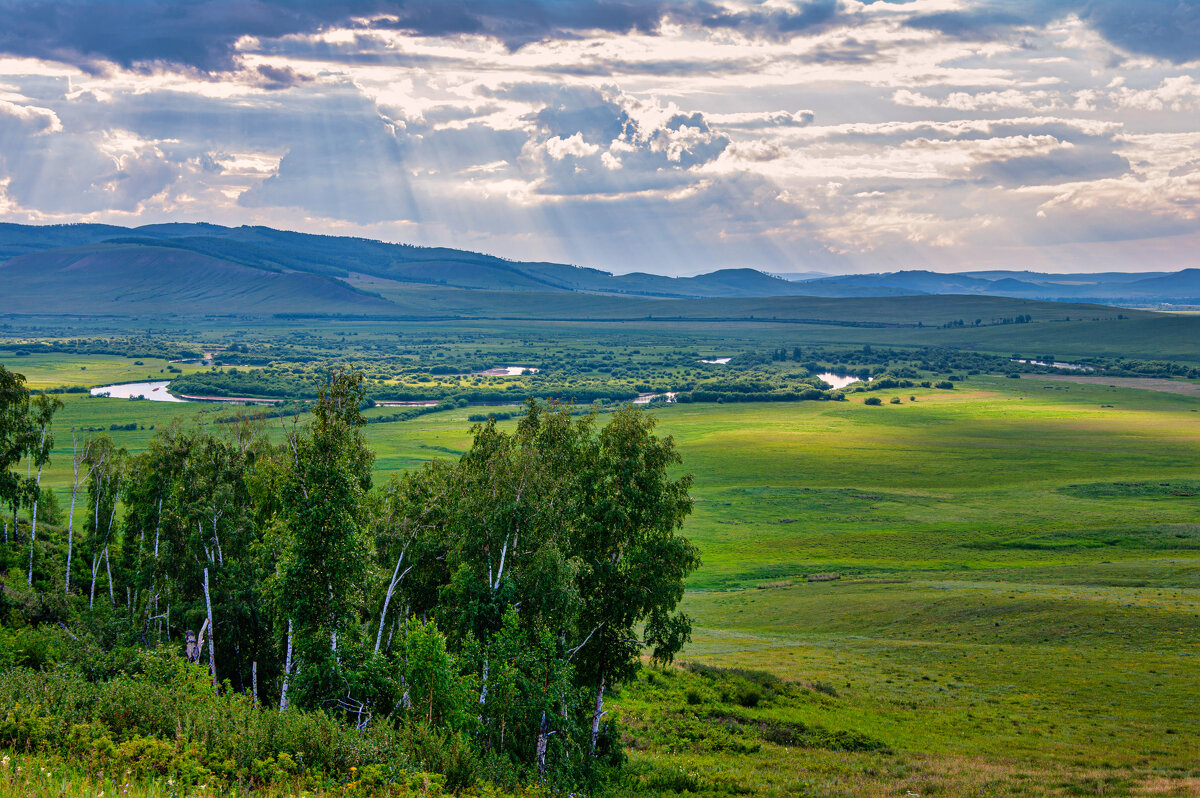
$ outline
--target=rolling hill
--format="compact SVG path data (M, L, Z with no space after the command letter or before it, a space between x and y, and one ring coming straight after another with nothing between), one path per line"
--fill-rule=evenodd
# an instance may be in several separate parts
M300 313L459 315L527 307L535 315L547 315L543 308L569 306L588 316L603 297L647 300L749 300L771 298L876 298L950 295L1111 304L1200 303L1200 269L1172 273L1071 275L997 271L950 274L919 270L875 274L816 277L812 274L774 275L748 268L726 269L691 277L671 277L641 272L617 275L596 269L549 262L521 262L469 251L284 231L260 226L227 227L204 223L169 223L130 228L93 224L38 226L0 224L0 295L7 299L1 311L102 314L156 313L247 314ZM624 305L610 316L650 315L693 316L676 309L633 310ZM806 311L787 309L781 315L804 317ZM577 296L578 300L550 300L549 296Z
M318 274L257 268L174 247L116 244L91 244L17 256L0 265L0 295L5 296L5 309L39 313L122 314L146 312L173 312L185 315L288 312L302 306L312 312L387 311L392 303L333 278Z

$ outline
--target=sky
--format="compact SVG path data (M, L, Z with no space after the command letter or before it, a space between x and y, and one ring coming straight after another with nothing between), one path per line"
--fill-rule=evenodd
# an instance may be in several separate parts
M0 221L36 224L91 222L133 225L173 221L243 224L470 249L522 260L551 260L623 272L693 274L735 266L774 272L1017 269L1063 272L1200 268L1200 0L191 0L0 0Z

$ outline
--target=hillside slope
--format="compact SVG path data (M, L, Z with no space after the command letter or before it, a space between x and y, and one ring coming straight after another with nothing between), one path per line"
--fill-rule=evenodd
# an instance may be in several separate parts
M148 312L156 313L203 314L305 312L381 312L392 308L391 303L331 277L308 273L257 268L178 248L132 244L95 244L33 253L13 258L0 265L0 292L8 309L22 312L94 314Z

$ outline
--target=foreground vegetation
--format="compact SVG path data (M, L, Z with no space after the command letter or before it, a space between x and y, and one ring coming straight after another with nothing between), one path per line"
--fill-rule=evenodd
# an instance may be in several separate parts
M71 495L65 533L49 534L41 481L60 402L43 393L31 402L21 376L0 368L0 490L14 512L5 530L0 631L10 670L0 681L6 715L0 728L0 744L19 750L63 751L91 766L168 775L183 785L269 783L294 775L326 787L340 778L389 790L430 766L457 790L485 781L512 786L599 787L622 762L620 736L604 712L606 691L636 675L643 645L661 662L669 662L690 636L691 620L675 611L686 575L699 565L694 546L675 533L691 508L688 477L669 479L667 469L680 460L670 440L653 436L653 420L628 407L597 430L595 417L529 402L513 434L501 432L492 421L475 427L473 448L452 466L438 461L372 491L372 454L364 442L362 375L334 373L320 392L309 425L290 427L282 445L273 445L249 419L217 431L170 424L135 457L103 435L73 440ZM24 478L16 466L23 454L30 463ZM191 667L178 662L181 644Z

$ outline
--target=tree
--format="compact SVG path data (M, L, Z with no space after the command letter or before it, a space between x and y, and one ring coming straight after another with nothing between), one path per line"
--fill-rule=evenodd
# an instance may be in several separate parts
M435 615L454 652L476 678L480 745L487 751L546 774L570 761L580 768L591 767L591 757L571 755L596 747L606 687L633 676L645 643L658 659L669 660L689 637L690 621L673 611L683 592L683 579L699 564L695 549L677 531L690 509L690 477L672 478L668 472L680 462L672 441L653 436L653 419L630 406L618 412L604 429L597 433L595 413L575 420L569 407L549 407L530 401L514 433L503 432L493 420L475 427L472 448L455 465L431 464L400 483L406 508L426 507L419 535L427 552L442 552L418 560L402 590L404 602L418 613ZM432 602L426 586L441 581Z
M642 644L650 645L654 659L669 662L690 638L691 623L687 615L672 613L683 594L685 577L700 565L697 548L677 532L692 508L690 475L671 480L669 470L682 461L670 437L660 439L653 434L654 419L629 405L617 412L600 434L598 450L580 477L588 487L573 551L581 563L577 578L582 607L577 634L584 636L578 664L581 680L594 690L590 746L594 751L599 734L606 686L631 678L639 666ZM645 623L641 640L636 633L637 624Z
M37 430L37 446L29 455L32 463L37 466L37 474L34 485L34 499L31 514L31 529L27 584L32 587L33 568L38 514L38 503L41 496L40 482L44 466L49 463L51 450L53 446L53 437L50 430L54 414L64 406L59 399L41 393L33 402L32 421Z
M288 442L292 457L291 469L284 486L282 527L285 531L284 550L280 558L278 584L280 603L286 618L293 623L301 657L315 666L323 657L315 647L327 646L335 670L338 666L338 637L356 628L362 588L370 558L370 542L364 530L366 494L370 487L373 457L362 436L364 421L359 408L364 399L361 373L332 373L329 383L321 388L313 413L314 419L308 430L292 429Z
M109 546L112 541L121 478L124 473L127 454L124 449L117 449L108 435L99 435L90 451L90 466L88 490L92 505L92 513L88 529L92 549L91 577L89 593L89 609L94 606L95 590L100 563L104 561L108 574L110 600L114 603Z
M74 513L80 486L86 483L92 471L101 460L94 456L95 442L91 437L85 438L81 449L73 432L72 437L72 475L73 473L71 502L68 518L68 541L64 577L64 594L69 595L70 591L71 568L73 551Z
M6 504L12 509L13 525L12 534L15 539L17 509L30 500L34 481L28 477L22 478L16 468L22 458L29 453L31 446L31 430L29 422L29 394L23 375L9 371L0 364L0 503Z

